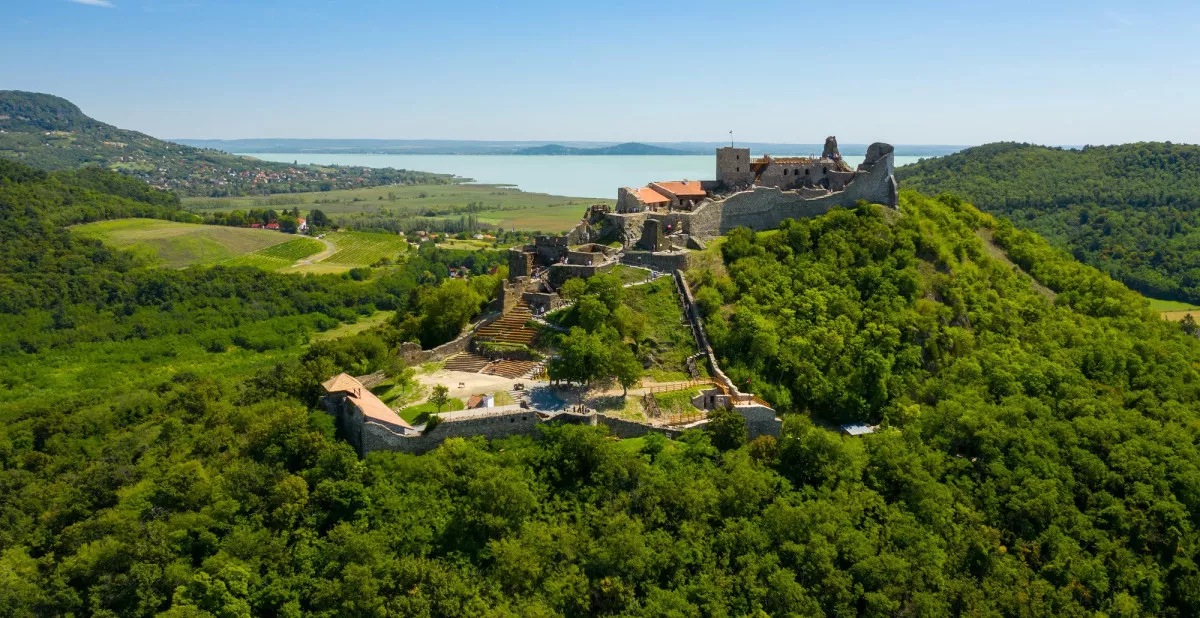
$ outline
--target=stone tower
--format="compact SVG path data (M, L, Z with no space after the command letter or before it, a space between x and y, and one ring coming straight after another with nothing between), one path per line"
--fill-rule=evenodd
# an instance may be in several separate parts
M754 180L754 174L751 170L750 163L750 148L736 148L731 146L718 148L716 152L716 180L727 187L752 184Z

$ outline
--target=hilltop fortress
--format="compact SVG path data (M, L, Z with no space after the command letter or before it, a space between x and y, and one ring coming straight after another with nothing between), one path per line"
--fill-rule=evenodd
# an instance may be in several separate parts
M605 217L625 246L654 252L698 246L737 227L765 230L774 228L785 219L817 216L836 206L852 207L860 200L896 208L898 201L897 184L894 175L894 149L890 144L874 143L867 149L865 160L854 170L839 155L836 137L828 137L820 157L773 158L769 154L752 160L748 148L723 147L716 150L716 180L653 182L645 187L619 189L615 212L605 213Z
M697 353L689 358L690 380L680 384L681 388L704 388L692 398L693 407L704 412L727 405L746 419L750 435L779 435L781 422L768 402L740 390L721 370L684 275L693 250L704 249L706 242L741 226L761 231L777 227L785 219L818 216L837 206L852 207L862 200L894 208L899 204L892 145L872 143L863 162L854 170L841 158L835 137L827 138L821 157L751 158L749 148L722 147L716 150L716 179L653 182L642 188L620 188L615 210L603 204L592 206L579 224L563 235L537 237L534 243L509 249L509 272L491 314L450 342L431 350L410 349L405 343L400 352L408 363L447 359L446 367L456 371L485 372L509 378L530 379L545 366L529 357L537 334L534 317L567 304L557 292L569 278L588 278L610 270L622 262L673 275L686 323L692 331ZM439 424L415 429L374 396L359 380L342 374L322 384L326 393L323 404L361 455L378 449L425 453L449 437L482 435L491 438L531 433L542 423L579 423L608 426L610 433L626 439L654 432L676 437L686 428L702 426L706 419L680 427L658 419L628 420L594 411L570 412L518 405L444 413ZM707 363L708 377L702 376L694 364L699 360Z

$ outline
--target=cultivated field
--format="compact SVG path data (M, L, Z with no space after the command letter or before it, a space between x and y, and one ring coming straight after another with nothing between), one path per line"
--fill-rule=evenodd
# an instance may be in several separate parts
M1187 314L1192 314L1194 318L1200 320L1200 308L1196 305L1184 302L1177 301L1156 299L1147 297L1151 308L1159 313L1163 319L1174 321L1181 321Z
M126 248L155 259L166 267L179 268L194 265L210 265L225 262L288 241L295 237L275 231L184 223L147 219L120 219L74 226L69 229L82 236L98 239L111 246Z
M397 235L361 232L337 232L326 236L325 239L333 242L338 251L318 264L324 264L350 266L369 266L384 258L395 259L409 248L403 237Z
M325 249L325 244L315 239L300 237L296 237L285 242L262 249L221 263L225 265L245 265L254 266L267 270L281 270L290 268L298 261L321 252Z
M435 218L457 218L469 212L478 216L482 224L531 231L557 232L567 230L578 222L589 204L613 201L558 196L526 192L500 185L459 184L455 185L399 185L339 191L299 193L266 197L212 198L189 198L184 200L184 206L196 210L226 210L260 208L298 208L305 213L315 207L332 216L360 213L402 216L431 215Z

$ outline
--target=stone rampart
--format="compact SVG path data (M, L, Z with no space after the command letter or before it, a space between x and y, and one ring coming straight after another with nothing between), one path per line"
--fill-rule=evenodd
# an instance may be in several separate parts
M664 272L669 272L681 269L687 269L689 254L683 251L671 252L625 251L622 255L620 261L625 264L653 269Z
M678 438L684 430L674 428L654 426L639 422L626 420L604 415L596 415L596 423L607 427L612 435L625 439L641 437L649 433L660 433L672 439Z
M429 350L423 350L416 342L405 342L400 345L399 355L406 365L412 366L428 362L439 361L455 354L467 351L470 341L476 330L491 323L500 317L501 313L497 312L486 317L473 325L469 326L462 335L452 341Z

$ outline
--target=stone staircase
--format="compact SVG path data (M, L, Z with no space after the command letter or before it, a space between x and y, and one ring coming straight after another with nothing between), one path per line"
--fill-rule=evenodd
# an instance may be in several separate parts
M447 359L445 363L445 369L453 371L459 371L473 373L478 373L488 366L490 362L487 358L469 352L457 354Z
M535 368L539 363L532 361L500 360L492 364L484 373L511 379L515 379L523 377Z
M512 310L493 322L477 330L474 335L475 340L528 345L532 344L537 334L536 330L530 328L525 325L533 316L526 302L522 299Z

